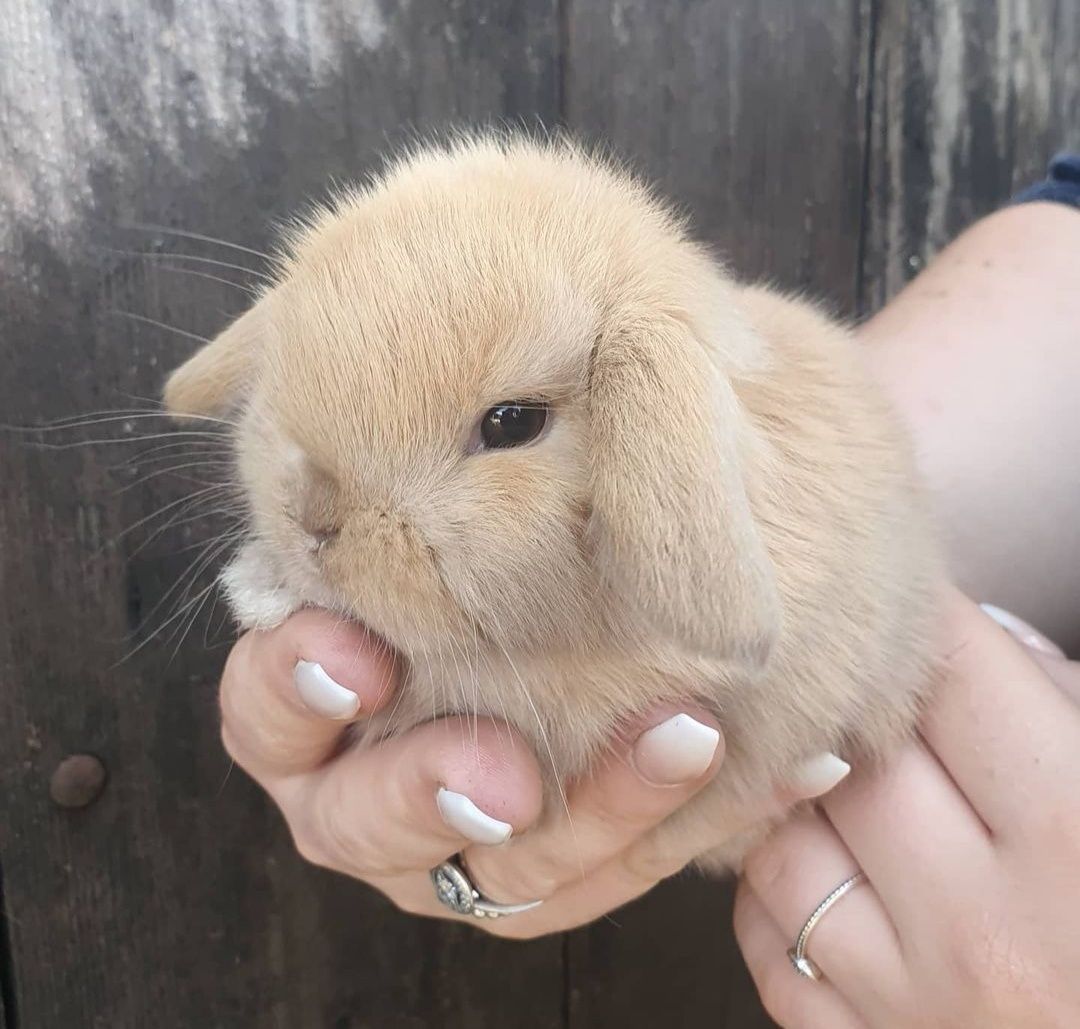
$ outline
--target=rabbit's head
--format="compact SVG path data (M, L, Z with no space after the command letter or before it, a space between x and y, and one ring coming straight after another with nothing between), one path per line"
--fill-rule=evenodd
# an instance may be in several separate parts
M773 570L748 499L748 475L761 448L731 385L767 360L764 347L745 321L725 273L647 189L625 172L566 143L485 138L417 152L366 188L346 194L291 234L276 282L255 305L169 378L166 405L176 416L229 414L235 420L238 475L250 507L250 535L225 578L240 622L266 625L304 603L328 606L367 624L406 654L419 655L431 646L473 648L480 639L513 653L588 647L604 639L647 649L650 640L674 641L693 653L753 667L766 659L781 618Z

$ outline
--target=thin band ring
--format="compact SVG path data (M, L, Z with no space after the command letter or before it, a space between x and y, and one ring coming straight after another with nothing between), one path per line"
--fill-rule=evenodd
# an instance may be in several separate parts
M803 926L792 948L786 952L796 972L803 977L818 981L823 977L819 967L806 955L806 947L810 934L828 910L839 900L859 884L866 881L864 874L860 871L845 880L829 893L813 911Z

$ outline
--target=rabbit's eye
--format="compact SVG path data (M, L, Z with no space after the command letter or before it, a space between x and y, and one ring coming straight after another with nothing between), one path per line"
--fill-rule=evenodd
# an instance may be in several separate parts
M488 410L480 421L480 436L485 448L506 448L520 446L531 442L541 434L548 420L549 410L545 404L518 402L498 405Z

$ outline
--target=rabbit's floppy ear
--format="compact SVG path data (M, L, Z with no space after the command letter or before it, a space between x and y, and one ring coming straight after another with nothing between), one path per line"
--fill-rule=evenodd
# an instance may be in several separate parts
M235 320L170 375L164 387L164 401L167 412L172 415L219 416L228 412L242 386L249 376L266 318L266 304L264 299Z
M693 651L755 669L765 662L778 635L781 612L774 570L748 501L744 478L746 450L752 442L750 426L731 385L689 325L674 316L661 316L599 338L594 347L589 385L592 505L588 540L601 580L628 608L667 637Z

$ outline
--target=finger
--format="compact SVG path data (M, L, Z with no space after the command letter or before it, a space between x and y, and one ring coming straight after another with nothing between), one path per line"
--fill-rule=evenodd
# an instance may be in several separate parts
M864 1029L867 1025L829 980L812 981L796 973L785 952L791 943L761 902L745 884L741 883L736 893L734 917L735 936L766 1011L784 1029Z
M465 851L465 862L483 894L506 904L549 898L566 884L581 881L675 811L707 783L721 762L723 750L720 731L703 712L692 715L674 709L662 711L659 723L639 734L635 741L620 741L600 768L570 789L565 807L550 803L547 817L528 834L495 852Z
M272 778L314 768L331 756L338 747L346 725L379 709L392 697L398 681L394 661L387 647L360 627L320 610L304 610L269 632L249 632L238 641L226 664L220 688L223 740L234 759L264 785Z
M797 768L791 779L779 785L769 796L749 802L721 804L718 797L710 804L708 820L693 814L674 827L669 823L664 827L643 833L628 846L590 874L586 880L574 879L530 918L533 926L554 932L563 918L562 928L584 924L640 897L662 880L671 877L705 855L707 868L730 867L730 858L742 854L748 834L759 835L762 824L777 821L799 800L827 792L849 773L851 767L832 754L820 754Z
M543 794L539 769L529 747L509 729L486 719L453 718L421 726L371 747L350 749L313 772L272 781L270 791L285 813L298 848L308 860L366 880L428 870L472 843L496 844L525 829L540 815Z
M787 939L792 947L811 914L833 890L861 869L859 863L823 815L810 809L800 813L774 831L766 841L748 854L743 865L743 878ZM834 902L810 933L805 952L846 997L860 1010L879 1010L899 990L904 978L904 965L895 928L869 877Z
M579 864L575 865L575 878L538 908L503 919L484 921L481 927L498 936L519 939L533 938L586 924L643 895L659 881L678 872L706 850L712 849L769 818L778 817L797 800L826 793L851 770L848 765L832 754L819 754L796 769L790 781L780 784L773 796L738 810L734 808L711 819L707 833L684 833L646 832L616 856L582 880ZM435 900L430 879L426 876L402 876L376 884L406 911L445 918L448 911ZM474 865L487 866L474 848L464 852L471 876L481 882ZM497 864L507 848L499 848L490 854ZM685 752L679 754L679 766L685 775ZM636 764L650 768L648 755ZM662 775L665 768L653 768L653 776ZM486 880L483 885L485 895L490 895ZM714 764L722 759L719 753L714 756ZM667 765L669 775L675 768Z
M529 938L586 924L642 896L662 880L676 874L705 854L723 856L726 847L733 855L745 849L736 841L746 832L757 832L763 821L777 820L800 798L826 792L848 773L850 767L832 755L824 754L807 761L788 782L781 784L770 797L750 803L711 808L708 821L692 816L672 832L666 827L645 833L583 880L579 875L537 909L487 926L495 934L515 938ZM497 861L499 852L490 855Z
M993 605L982 603L979 607L1002 627L1018 642L1023 645L1028 655L1049 677L1061 691L1075 703L1080 704L1080 662L1069 661L1060 647L1026 622L1016 616Z
M927 743L982 818L996 835L1025 837L1030 833L1033 822L1068 800L1077 787L1072 771L1080 744L1080 710L1044 673L1027 651L965 597L953 590L946 605L947 637L951 642L945 681L934 696L921 728Z
M1050 657L1065 658L1065 652L1055 643L1028 623L1010 612L989 603L983 603L978 606L1015 639L1033 653Z
M1054 683L1057 688L1074 704L1080 705L1080 662L1064 660L1038 651L1030 651L1030 656Z
M912 900L916 895L942 897L946 903L958 895L958 889L988 880L995 859L993 843L988 831L951 778L919 739L911 740L883 766L862 768L820 802L821 810L872 882L903 939L923 929L927 922L943 918L940 904L931 909Z

